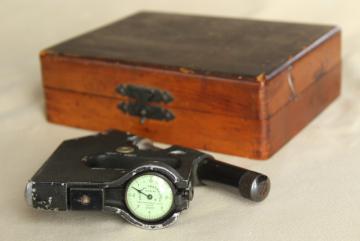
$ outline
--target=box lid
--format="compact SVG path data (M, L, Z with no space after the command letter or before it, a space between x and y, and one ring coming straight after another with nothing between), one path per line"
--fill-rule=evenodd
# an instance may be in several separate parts
M220 18L147 12L142 12L132 16L47 49L46 52L61 55L96 59L140 66L152 67L177 71L231 79L255 81L258 76L264 76L266 80L270 80L277 74L340 30L336 26L302 24L262 21L243 19Z

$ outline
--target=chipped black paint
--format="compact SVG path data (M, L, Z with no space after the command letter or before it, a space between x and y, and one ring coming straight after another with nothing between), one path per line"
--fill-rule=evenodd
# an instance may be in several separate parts
M270 183L265 175L230 165L214 160L212 156L192 149L178 146L174 146L164 149L160 149L152 145L151 141L127 133L116 131L112 131L92 136L65 141L58 148L35 174L26 186L25 195L28 204L35 208L47 210L100 210L109 211L119 215L132 224L147 229L157 229L165 227L175 222L182 211L188 208L193 196L193 184L197 185L203 180L210 180L220 182L237 188L244 197L256 201L261 201L266 197ZM128 211L125 201L125 193L128 182L135 176L149 172L157 173L167 177L174 187L174 207L167 217L155 222L148 222L137 218ZM132 152L120 152L116 150L124 149L118 147L125 147ZM252 185L258 183L261 176L261 185Z

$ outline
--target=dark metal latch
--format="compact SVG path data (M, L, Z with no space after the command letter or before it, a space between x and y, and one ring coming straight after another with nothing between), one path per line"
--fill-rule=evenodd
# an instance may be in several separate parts
M141 118L140 121L143 124L146 119L152 119L168 121L173 120L175 117L173 113L169 110L162 107L151 104L152 103L163 103L167 104L173 101L173 97L168 92L157 89L143 87L132 85L122 85L117 86L116 91L123 96L130 97L128 102L123 101L118 104L118 108L123 112L133 116L137 116Z

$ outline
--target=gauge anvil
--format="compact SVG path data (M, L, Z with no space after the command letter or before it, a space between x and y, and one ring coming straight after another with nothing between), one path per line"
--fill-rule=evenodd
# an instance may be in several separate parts
M109 131L95 135L64 141L36 173L27 184L25 194L28 204L35 208L50 210L100 210L109 211L118 214L134 225L151 229L166 227L176 220L182 210L187 209L193 196L193 186L198 184L205 180L217 181L238 188L243 196L255 201L261 201L267 196L270 186L269 179L264 175L217 161L211 155L195 150L179 146L173 146L163 149L155 147L151 141L128 133L117 131Z

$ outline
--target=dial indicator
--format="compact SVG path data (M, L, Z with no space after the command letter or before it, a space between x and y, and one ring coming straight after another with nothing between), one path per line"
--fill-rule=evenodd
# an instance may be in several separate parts
M130 181L126 189L125 198L126 205L130 212L136 217L142 220L147 221L156 221L167 216L173 207L174 199L174 195L173 188L171 182L167 178L162 175L158 173L148 173L138 176L137 176Z

